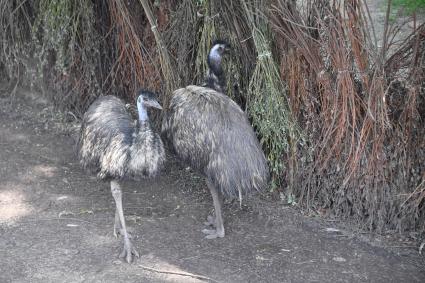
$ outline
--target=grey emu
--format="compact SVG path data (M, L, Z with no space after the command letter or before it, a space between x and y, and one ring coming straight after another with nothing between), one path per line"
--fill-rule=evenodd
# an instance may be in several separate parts
M131 242L126 227L122 204L122 192L118 181L125 178L136 179L140 177L144 178L153 177L163 167L165 160L165 153L162 141L158 134L152 131L148 120L147 107L162 109L152 92L141 90L137 99L138 121L136 125L127 110L125 105L119 98L112 96L99 97L89 108L85 114L82 123L78 145L80 162L85 169L97 174L99 179L110 181L112 195L116 204L114 227L114 234L117 238L117 231L124 237L124 248L120 256L131 263L133 255L139 256Z
M264 189L269 179L269 171L264 154L246 115L236 103L223 93L225 80L221 64L222 56L227 53L228 44L222 41L215 41L208 55L209 70L203 87L191 85L174 91L169 109L164 117L162 128L162 133L171 144L178 157L205 176L207 185L211 193L213 200L215 216L208 216L205 224L215 226L215 229L203 229L203 233L207 234L206 238L210 239L224 237L225 233L221 209L222 196L237 197L241 200L243 196Z

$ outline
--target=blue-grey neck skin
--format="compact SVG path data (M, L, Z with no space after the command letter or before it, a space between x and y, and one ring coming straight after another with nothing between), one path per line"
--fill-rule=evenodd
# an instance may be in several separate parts
M139 121L141 122L145 122L149 119L148 118L147 110L144 104L138 98L137 103L138 113L139 117Z
M208 65L211 71L218 77L222 74L223 70L222 72L221 62L222 58L218 50L220 46L221 45L217 44L210 50L210 52L208 56Z

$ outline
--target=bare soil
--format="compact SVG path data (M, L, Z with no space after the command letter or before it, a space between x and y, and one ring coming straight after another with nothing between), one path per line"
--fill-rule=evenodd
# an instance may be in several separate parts
M114 203L108 183L101 182L81 169L74 153L75 124L72 115L60 113L32 92L19 90L15 96L0 95L0 282L300 282L425 282L425 256L418 253L418 243L397 242L383 237L356 232L346 224L303 215L296 208L285 206L281 201L255 196L240 207L238 203L226 203L224 209L227 236L222 239L206 240L201 232L203 222L212 209L212 202L202 178L181 165L170 155L166 170L156 179L124 183L124 206L127 223L141 257L134 264L126 264L117 258L122 246L121 240L113 236Z

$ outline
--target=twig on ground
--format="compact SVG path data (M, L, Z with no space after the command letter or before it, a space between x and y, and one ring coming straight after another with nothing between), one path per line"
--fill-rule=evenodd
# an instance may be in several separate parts
M205 276L189 273L187 272L178 272L163 270L158 269L141 265L137 265L141 268L150 271L159 273L176 275L185 276L207 281L214 282L220 282Z
M419 248L419 254L422 254L422 249L423 249L425 245L425 241L424 243L423 241Z
M91 225L96 224L89 221L84 220L76 218L71 218L63 217L65 218L58 217L56 218L48 218L40 219L28 220L20 222L18 222L18 224L22 224L35 223L41 221L48 221L61 220L65 220L76 221L86 223Z
M293 263L299 265L309 263L314 263L318 260L315 259L310 260L301 262Z

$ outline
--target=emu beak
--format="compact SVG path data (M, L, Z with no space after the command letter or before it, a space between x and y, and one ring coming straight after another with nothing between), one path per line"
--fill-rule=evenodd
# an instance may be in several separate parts
M224 52L227 53L231 53L232 49L230 44L225 44L225 47Z
M155 108L161 110L162 110L162 106L160 105L158 101L154 100L149 100L145 102L145 105L149 107Z

